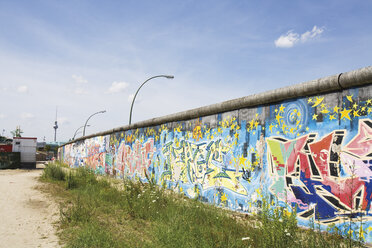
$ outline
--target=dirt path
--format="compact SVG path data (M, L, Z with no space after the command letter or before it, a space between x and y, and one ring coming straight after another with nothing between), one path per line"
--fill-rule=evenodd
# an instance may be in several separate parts
M55 234L55 228L52 223L56 222L59 217L59 211L57 206L52 199L37 189L42 183L38 181L38 177L42 174L42 170L0 170L0 247L54 247L60 247L57 236Z

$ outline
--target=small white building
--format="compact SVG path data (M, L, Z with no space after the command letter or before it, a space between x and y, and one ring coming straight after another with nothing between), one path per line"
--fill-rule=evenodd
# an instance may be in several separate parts
M12 151L15 152L20 152L21 158L21 167L34 168L36 167L36 156L37 138L27 137L14 137L13 140L13 146Z

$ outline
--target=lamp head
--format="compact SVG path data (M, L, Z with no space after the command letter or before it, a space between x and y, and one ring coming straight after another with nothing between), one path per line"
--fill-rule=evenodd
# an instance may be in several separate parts
M166 75L164 76L168 79L173 79L175 77L172 75Z

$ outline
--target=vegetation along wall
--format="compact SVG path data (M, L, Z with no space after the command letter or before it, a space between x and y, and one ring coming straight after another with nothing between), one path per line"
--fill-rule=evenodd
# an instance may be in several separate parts
M221 103L146 121L81 138L59 148L60 158L72 167L86 166L98 173L147 181L147 178L153 178L157 184L170 188L192 198L198 198L202 201L246 213L256 212L262 206L263 200L269 202L271 207L282 206L289 212L296 210L299 224L306 227L313 221L320 223L322 229L331 231L337 228L356 237L360 236L368 242L372 242L372 181L372 66L308 82L297 85ZM350 217L355 224L350 227Z

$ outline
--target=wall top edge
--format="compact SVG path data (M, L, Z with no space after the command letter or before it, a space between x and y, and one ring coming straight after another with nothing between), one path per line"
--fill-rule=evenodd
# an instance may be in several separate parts
M160 117L150 119L132 124L119 127L101 132L78 138L63 145L62 146L94 137L107 135L116 132L145 127L154 126L170 122L187 120L195 118L234 110L244 108L270 104L286 100L323 93L327 93L364 85L372 84L372 65L355 70L330 76L293 85L243 97L205 106L176 113Z

